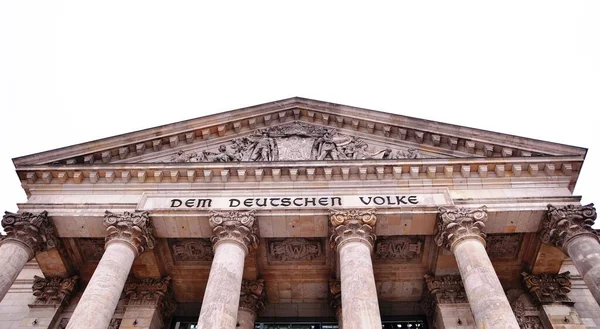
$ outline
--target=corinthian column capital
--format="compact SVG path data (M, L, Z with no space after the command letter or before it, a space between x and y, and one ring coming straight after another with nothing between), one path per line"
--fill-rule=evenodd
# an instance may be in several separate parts
M245 249L247 254L258 246L258 224L255 217L255 210L251 210L246 212L233 211L229 212L221 212L211 211L210 214L209 224L213 230L213 234L211 240L214 249L219 244L226 241L237 243Z
M437 222L437 233L435 238L436 244L450 250L459 242L466 239L476 239L480 241L485 245L485 239L486 235L484 231L487 218L487 207L484 206L476 209L460 208L439 208L439 216Z
M339 316L342 311L341 288L341 282L338 280L329 280L329 303L331 308L334 312L339 322Z
M568 295L571 290L570 272L567 271L562 273L556 274L543 273L538 275L535 275L524 272L522 274L523 282L529 291L529 292L535 301L540 304L545 304L560 303L573 305L573 303Z
M330 239L330 244L332 248L339 249L344 244L351 241L358 241L366 243L372 250L376 237L374 233L374 227L377 221L376 214L374 209L364 210L358 210L354 209L350 210L332 210L330 212L330 222L333 228L333 233Z
M543 242L553 245L564 250L569 241L576 237L583 235L591 236L598 240L598 236L592 228L597 217L596 208L595 210L593 203L584 206L576 205L570 205L559 207L548 205L548 209L547 216L543 219L541 235Z
M244 279L241 286L239 308L244 309L253 313L257 316L262 309L264 308L265 304L264 302L265 298L265 287L264 280L261 279L257 280L246 280Z
M34 276L34 282L32 287L33 293L36 298L33 304L36 305L43 305L64 306L68 305L71 296L75 289L76 289L79 278L77 275L69 278L62 278L58 277L52 278L45 278L37 276Z
M46 211L36 214L25 212L17 214L6 212L1 222L3 228L7 235L3 242L12 241L18 242L27 247L30 259L34 257L37 253L51 249L56 248L59 242L58 238L56 234L54 225L51 223Z
M127 307L157 307L163 318L169 318L174 312L176 307L171 290L169 285L171 278L167 276L160 279L146 278L139 279L135 278L130 279L126 282L123 293L127 299Z
M107 235L105 239L105 246L118 241L127 243L138 255L149 249L154 249L155 239L153 229L148 212L125 212L122 214L115 214L106 210L103 223L107 228Z

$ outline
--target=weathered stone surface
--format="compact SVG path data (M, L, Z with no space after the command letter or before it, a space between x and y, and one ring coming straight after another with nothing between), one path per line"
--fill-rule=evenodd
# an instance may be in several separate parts
M487 235L486 240L486 251L491 259L516 259L519 253L519 252L523 238L523 234L495 234L491 235Z
M50 305L61 306L68 305L72 293L76 290L79 277L75 276L68 278L46 278L35 276L33 287L32 285L33 295L37 297L34 302L35 305Z
M155 240L151 223L148 212L125 212L121 215L106 211L104 219L104 224L106 227L107 237L106 235L106 246L115 241L128 243L138 254L142 254L145 250L154 248Z
M0 259L2 262L2 269L0 272L0 300L2 300L5 296L21 271L32 255L23 244L15 240L5 240L0 247Z
M462 208L439 208L439 218L437 222L437 234L435 238L437 245L450 250L459 242L465 239L473 238L485 243L486 234L484 233L485 225L487 218L487 208L485 206L476 209Z
M25 246L29 248L30 258L39 252L49 250L47 249L56 248L59 242L55 232L55 228L48 217L46 211L36 214L25 212L18 214L7 212L6 211L1 223L7 236L1 242L13 240L21 243Z
M229 212L224 212L210 211L211 217L210 215L209 223L213 231L213 234L211 240L215 249L220 243L231 242L239 244L245 251L247 253L254 249L258 246L258 224L255 217L255 210L251 210L246 212L233 211Z
M571 240L581 235L587 235L599 239L592 227L597 216L596 211L592 203L584 206L574 205L569 205L562 207L556 207L549 204L547 215L544 219L542 225L541 237L543 242L548 243L565 250Z
M568 271L558 274L553 274L545 273L534 275L524 272L522 274L523 282L536 302L540 304L563 303L572 305L572 302L568 295L571 290L570 274Z
M104 252L105 243L105 239L84 238L80 239L77 239L77 243L80 251L82 255L84 261L89 262L96 262L101 259Z

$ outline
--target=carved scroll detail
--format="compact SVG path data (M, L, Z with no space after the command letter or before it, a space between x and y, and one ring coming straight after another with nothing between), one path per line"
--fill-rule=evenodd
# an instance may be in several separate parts
M333 248L339 249L341 245L349 241L364 241L372 248L374 244L376 237L374 233L374 228L377 219L374 209L364 210L353 210L330 210L330 222L333 228L333 233L330 238L330 246Z
M549 204L547 215L543 220L541 233L542 241L560 248L564 248L569 241L574 238L581 235L587 235L598 239L597 235L592 227L597 217L596 210L593 203L584 206L574 205L569 205L562 207L556 207Z
M124 295L127 299L127 306L146 307L158 307L164 318L170 317L174 312L176 307L169 284L172 279L169 277L165 277L161 279L144 278L140 279L129 279L125 285L123 292Z
M71 296L75 289L76 289L79 277L75 276L68 278L62 278L58 277L46 279L38 276L34 276L34 282L32 286L33 294L36 298L33 305L47 305L64 306L68 305Z
M123 241L128 243L140 254L149 249L153 249L155 244L155 239L151 223L148 212L125 212L121 215L106 211L104 219L104 224L107 228L107 235L105 239L106 243L107 244L115 240Z
M15 213L5 212L1 223L7 236L2 241L16 240L30 248L30 259L38 253L51 249L56 248L59 242L54 225L51 223L46 211L36 214L25 212L17 214Z
M449 275L436 277L429 275L425 275L425 280L428 291L432 296L436 304L445 304L468 303L462 280L460 276Z
M213 229L213 234L211 238L214 248L219 243L223 241L233 241L238 243L245 247L249 252L258 246L258 224L255 217L255 210L251 210L246 212L233 211L229 212L221 212L211 211L210 214L209 224Z
M567 271L556 275L544 273L543 274L535 275L529 274L525 272L522 273L523 282L528 289L535 302L542 304L558 303L573 304L572 300L567 296L571 289L570 272Z
M260 280L243 280L240 295L240 300L239 307L250 311L257 315L264 308L265 304L264 302L265 298L265 285L264 280L258 279Z
M485 225L487 218L487 207L484 206L476 209L460 208L439 208L439 214L437 222L437 233L435 238L436 244L449 250L458 242L468 238L477 238L485 244L486 233L484 233Z

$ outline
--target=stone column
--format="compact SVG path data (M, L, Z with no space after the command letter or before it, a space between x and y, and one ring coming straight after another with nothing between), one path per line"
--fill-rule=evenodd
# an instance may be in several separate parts
M519 329L518 324L499 280L485 249L485 222L487 218L487 210L485 206L477 209L457 208L452 209L440 208L440 214L437 225L438 231L436 238L436 243L452 251L456 259L468 300L478 329L488 328L501 329Z
M1 223L7 236L2 240L0 247L0 264L2 264L2 269L0 272L0 301L2 300L27 262L33 258L37 253L48 250L57 246L58 242L54 227L47 216L47 211L36 214L26 212L18 214L7 212L6 211Z
M427 293L420 304L433 323L433 327L437 329L453 329L457 328L464 329L475 329L475 322L466 295L462 281L460 276L455 276L451 275L436 277L429 275L425 275L425 281L427 289Z
M332 309L338 322L338 328L343 329L343 315L342 311L341 288L341 281L331 280L329 283L329 302Z
M41 277L35 276L32 288L33 294L36 298L33 303L29 305L29 314L19 323L22 324L14 329L34 328L41 329L51 329L55 327L64 308L68 305L73 292L77 289L78 277L74 276L69 278L62 278L58 277L45 279Z
M343 325L345 329L378 329L382 328L381 320L372 264L371 255L376 237L373 231L376 220L375 210L330 210L330 221L333 228L333 233L330 239L331 246L337 250L339 257L341 282Z
M524 285L526 286L535 303L541 306L541 320L544 328L563 329L586 329L585 325L574 308L573 303L567 295L571 290L571 284L569 271L555 275L546 273L537 275L533 275L526 273L522 273Z
M165 277L161 279L144 278L140 279L130 279L126 282L123 293L126 299L126 308L119 329L162 329L167 321L174 312L176 307L169 284L171 279L170 277Z
M255 218L255 210L245 212L211 212L209 223L213 230L211 240L213 244L214 254L208 281L203 300L199 317L197 329L236 329L237 319L245 257L250 251L258 246L258 224Z
M237 320L237 329L254 329L255 320L260 312L264 307L265 290L264 285L264 280L243 280L240 295L240 299Z
M154 248L154 238L151 223L147 212L125 212L122 216L107 211L104 220L104 224L107 228L107 235L105 239L105 251L67 326L67 329L77 329L81 328L94 329L106 329L110 323L135 258L146 250Z
M577 205L569 205L562 207L556 207L548 204L548 212L546 217L543 221L541 234L543 242L551 244L559 248L571 258L575 266L597 302L600 304L600 245L598 236L592 227L597 216L596 210L592 204L583 206Z

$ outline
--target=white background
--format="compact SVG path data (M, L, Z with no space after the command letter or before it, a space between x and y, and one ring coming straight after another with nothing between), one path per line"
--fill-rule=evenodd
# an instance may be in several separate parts
M304 97L590 148L575 193L583 196L583 202L600 202L597 190L600 144L597 112L600 106L600 1L442 1L388 2L282 1L206 2L186 1L164 2L142 1L0 1L0 142L0 210L17 211L16 203L27 200L12 166L12 158L191 118L295 96Z

